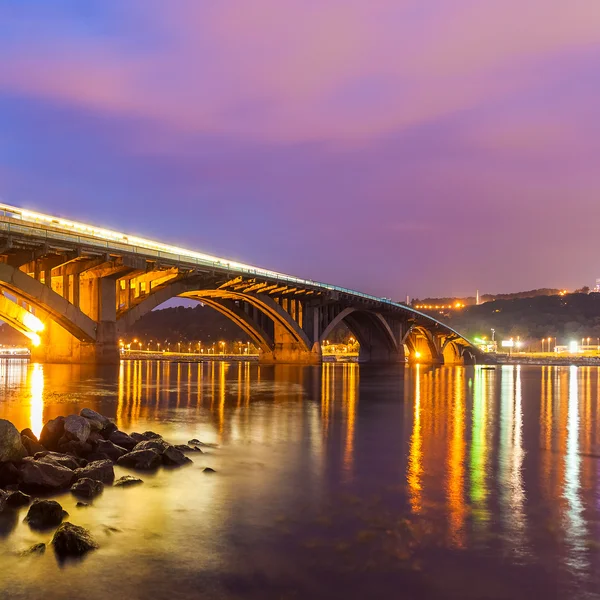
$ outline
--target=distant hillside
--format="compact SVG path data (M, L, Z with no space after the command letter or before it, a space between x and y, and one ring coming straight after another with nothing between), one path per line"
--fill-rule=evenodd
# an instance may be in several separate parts
M449 325L469 338L485 336L490 337L492 327L496 332L496 339L500 339L519 336L523 340L537 342L545 337L556 337L558 343L566 343L571 339L579 341L583 338L592 337L595 344L600 335L600 293L574 293L574 294L543 296L507 300L499 299L476 306L468 306L461 311L457 311L441 319Z
M480 302L482 303L502 299L510 299L529 298L541 296L547 296L558 295L562 290L550 288L542 288L533 290L501 294L484 294L480 295ZM467 305L474 305L476 302L476 296L471 296L467 297L448 297L413 299L412 306L421 305L453 305L457 302ZM587 288L581 291L588 292Z

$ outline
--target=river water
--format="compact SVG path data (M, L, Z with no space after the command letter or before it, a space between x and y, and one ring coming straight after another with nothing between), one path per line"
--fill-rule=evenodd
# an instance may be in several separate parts
M600 369L592 367L372 367L353 364L325 364L320 367L262 366L245 362L185 364L130 360L113 369L97 370L76 366L30 364L24 361L0 361L0 416L37 432L48 419L89 407L114 418L124 431L155 430L175 444L195 438L218 446L194 457L193 466L143 475L144 485L127 489L108 489L87 508L77 508L69 493L59 497L72 522L89 528L102 547L82 560L59 565L50 547L43 556L20 557L18 552L52 535L35 533L23 522L24 512L0 519L0 598L61 599L299 598L600 598ZM218 471L212 475L201 472L206 465Z

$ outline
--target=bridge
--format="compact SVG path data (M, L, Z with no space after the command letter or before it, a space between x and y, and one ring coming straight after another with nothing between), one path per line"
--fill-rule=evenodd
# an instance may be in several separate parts
M322 343L339 323L345 323L360 344L359 361L388 363L406 360L435 363L473 363L479 354L470 342L451 328L429 316L400 303L340 287L303 279L146 239L0 203L0 318L31 339L33 361L48 362L113 363L119 360L118 338L137 320L172 297L179 297L197 300L227 316L247 333L260 350L260 360L265 363L320 363Z

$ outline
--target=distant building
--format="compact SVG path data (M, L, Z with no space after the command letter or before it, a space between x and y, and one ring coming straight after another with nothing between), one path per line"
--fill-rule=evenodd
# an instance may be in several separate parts
M600 293L600 278L597 278L596 280L596 284L593 290L594 292L599 293Z

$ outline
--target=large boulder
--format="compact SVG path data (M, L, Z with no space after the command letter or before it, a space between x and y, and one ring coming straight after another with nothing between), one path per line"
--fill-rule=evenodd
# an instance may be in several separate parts
M121 431L115 431L107 438L116 445L124 448L128 450L132 450L136 446L137 442L127 434Z
M117 462L119 466L125 467L137 470L153 470L157 468L162 464L161 455L152 449L151 449L133 451L119 458Z
M90 422L85 418L81 416L72 414L66 417L64 424L65 435L68 439L78 441L83 443L86 442L91 432Z
M46 449L38 441L34 440L27 436L21 433L21 441L29 456L33 456L39 452L44 452Z
M73 456L56 452L47 452L36 454L34 458L38 461L54 464L73 470L85 466L85 462Z
M103 453L115 462L122 456L128 452L128 450L115 444L109 440L101 440L96 444L95 453Z
M19 483L20 473L19 475L19 470L11 461L6 463L0 463L0 488L6 488L9 486L14 485Z
M66 453L82 458L87 457L92 451L92 445L88 442L82 442L78 440L70 440L65 436L62 437L58 444L58 450L62 453Z
M5 500L6 507L11 508L19 508L28 505L31 501L31 497L23 492L16 490L5 492L4 496Z
M115 476L114 471L113 464L111 460L92 461L85 467L77 469L74 472L75 479L78 480L83 478L87 478L109 484L113 482Z
M46 448L50 450L57 450L58 446L58 441L64 436L64 427L65 417L61 416L47 422L43 428L39 438L40 443Z
M74 525L70 522L66 522L61 524L55 533L51 542L59 558L64 559L64 558L81 556L89 551L99 547L88 531L82 527Z
M161 439L152 439L143 441L137 443L133 450L135 451L142 450L147 450L149 449L154 450L160 454L163 454L165 450L168 446L168 443Z
M68 514L59 503L53 500L35 500L30 507L25 520L31 528L38 529L44 529L58 526Z
M144 441L148 439L145 435L137 432L133 432L129 434L131 438L138 442Z
M147 431L142 434L148 439L162 439L162 436L152 431Z
M35 460L31 457L27 457L23 460L19 474L20 486L24 491L39 492L54 491L69 487L74 477L74 473L72 470L53 462L40 460Z
M18 461L28 455L27 451L23 445L21 439L21 435L14 425L9 421L0 418L0 462Z
M87 408L83 408L80 412L80 416L88 420L92 429L93 430L101 432L108 435L117 429L116 425L110 419L91 409Z
M86 498L92 498L102 493L104 489L104 484L100 481L92 479L87 477L83 477L74 483L71 487L71 492L76 496Z
M180 466L186 464L192 463L192 460L186 456L184 453L173 446L167 445L162 454L162 461L164 465L173 466Z

